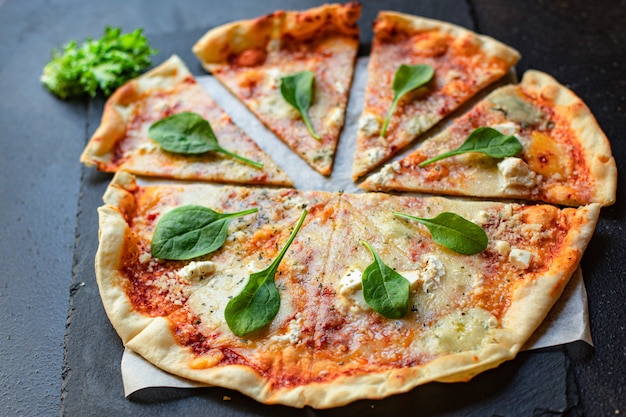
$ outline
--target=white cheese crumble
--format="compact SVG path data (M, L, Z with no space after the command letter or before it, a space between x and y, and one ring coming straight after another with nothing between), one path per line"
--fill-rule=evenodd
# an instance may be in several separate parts
M178 271L178 275L183 279L188 280L199 279L203 279L211 275L215 272L216 268L214 263L210 261L192 261L187 265L179 270Z
M137 152L140 154L152 153L157 151L160 150L160 145L152 140L148 140L150 141L144 143L137 147Z
M270 339L277 342L288 342L292 344L297 344L300 342L301 330L303 323L302 315L299 311L294 318L290 321L288 325L288 332L283 335L273 335Z
M344 84L338 81L337 81L333 83L333 86L336 92L342 94L346 92L346 88Z
M519 132L519 127L516 123L510 122L507 122L499 124L493 125L490 127L498 131L502 134L505 135L517 135Z
M257 106L260 112L271 115L271 117L278 119L296 119L300 117L298 111L292 106L277 92L273 94L263 97L258 100Z
M399 271L398 273L409 281L411 290L414 290L421 284L423 291L433 298L435 289L441 286L441 278L443 278L446 272L443 262L434 255L428 254L423 257L421 269L410 271ZM362 288L362 276L363 272L357 268L349 268L339 281L338 288L338 293L342 302L349 307L352 312L372 310L364 298Z
M151 254L147 252L144 252L139 255L139 261L141 264L145 264L149 263L152 259L152 258Z
M412 118L407 122L405 126L405 130L411 135L416 135L428 129L433 123L434 116L427 114L422 114L416 116Z
M482 225L486 224L489 220L489 215L486 211L482 210L478 212L477 212L474 217L474 222L480 225Z
M510 244L506 241L501 240L497 240L493 242L493 244L495 252L502 256L506 256L510 253L511 248Z
M510 251L509 256L509 262L514 266L519 269L525 269L529 268L531 261L532 257L532 253L521 249L514 248Z
M376 147L375 148L371 148L367 150L366 157L366 161L371 162L375 162L380 160L384 157L385 153L385 148Z
M376 116L371 114L364 114L359 120L358 127L361 132L366 136L373 136L378 134L381 128L380 122Z
M268 86L271 88L277 88L280 86L281 78L286 75L285 74L277 68L268 68L266 71L267 80L268 82Z
M433 292L441 283L441 279L445 274L445 268L441 260L435 256L429 254L424 256L423 261L423 269L421 272L421 278L424 292L432 296Z
M362 271L355 268L350 268L342 277L339 282L339 289L338 291L340 298L344 304L350 307L350 310L354 312L371 310L369 306L365 301L362 290Z
M328 113L324 120L324 123L327 128L332 128L340 126L340 125L343 120L343 110L339 107L333 107Z
M518 187L531 188L536 184L536 175L522 159L514 157L508 157L498 163L498 169L501 175L502 181L502 190L506 191L512 188Z

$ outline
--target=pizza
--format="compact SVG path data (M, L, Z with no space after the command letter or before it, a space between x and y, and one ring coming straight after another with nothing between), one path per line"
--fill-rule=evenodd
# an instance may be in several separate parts
M101 123L86 147L80 161L114 174L99 208L99 243L95 261L95 274L105 311L125 346L160 369L191 381L237 390L262 403L323 409L402 393L429 382L463 382L516 356L553 306L579 264L597 222L601 207L614 203L617 174L609 143L584 102L547 74L529 70L519 84L498 87L407 156L382 168L359 184L366 192L296 190L290 178L204 91L178 57L173 56L158 67L122 86L106 103ZM303 11L279 11L263 17L229 23L208 31L192 48L203 65L315 171L330 176L348 100L358 46L360 4L330 4ZM448 23L386 11L376 18L362 113L358 121L352 175L356 182L429 130L485 88L508 73L520 57L515 50L495 40Z
M325 5L302 11L277 11L267 16L228 23L210 30L193 46L193 50L204 68L209 71L238 98L273 132L316 171L327 176L331 174L337 144L343 125L359 42L359 29L356 23L360 15L361 6L357 3Z
M520 58L517 51L491 38L445 22L394 12L380 12L374 24L374 37L368 67L368 77L362 113L360 117L352 170L352 179L357 180L404 148L485 87L503 77ZM402 93L401 87L411 86L403 83L412 78L402 75L402 68L428 68L430 73L424 82L398 96L394 107L395 92Z
M389 191L408 191L496 198L514 198L576 206L596 202L606 206L614 203L616 195L617 171L609 142L589 109L579 97L545 73L531 70L526 72L520 84L501 87L490 94L439 134L422 142L418 148L407 156L385 166L377 173L366 179L360 186L366 190ZM460 147L475 130L489 127L504 136L514 136L521 145L519 152L496 159L481 152L470 152L451 156L425 164L430 160Z
M436 197L397 196L380 193L347 193L189 183L142 183L129 173L119 171L109 186L99 211L100 241L96 259L96 275L106 313L125 345L165 371L199 382L238 390L263 403L324 408L340 406L356 400L382 398L431 381L465 381L480 372L513 358L553 305L579 263L597 221L601 205L594 203L575 208L559 208L553 205L474 201ZM209 209L222 214L243 213L228 223L222 245L211 252L188 259L166 259L155 256L155 240L166 246L159 231L168 215L189 207ZM275 312L265 323L241 334L229 313L231 301L241 297L261 272L273 268L270 280L275 292ZM463 254L440 243L435 233L414 218L434 219L441 215L460 216L485 232L485 246L474 254ZM391 291L390 280L380 285L371 279L399 273L405 290L405 310L393 319L375 303L382 298L370 289ZM255 297L266 290L266 281L256 288ZM175 242L168 247L180 250Z
M173 56L154 69L124 84L106 102L101 122L86 146L80 158L81 162L105 172L115 172L123 170L140 175L179 179L212 181L216 182L292 186L292 180L246 133L233 123L231 119L197 82L179 57ZM152 125L166 118L182 113L192 114L208 122L214 139L221 148L254 162L257 167L223 152L207 151L192 154L172 152L150 137L149 131Z

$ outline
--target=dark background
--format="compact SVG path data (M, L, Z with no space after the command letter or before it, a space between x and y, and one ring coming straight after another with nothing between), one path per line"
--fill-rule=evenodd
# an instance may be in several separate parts
M78 159L89 136L99 122L103 99L62 101L48 93L38 79L53 50L71 39L100 38L106 25L121 26L125 32L142 27L154 46L162 52L152 60L157 64L175 51L197 75L203 73L190 49L194 41L209 28L236 19L254 17L280 8L302 9L321 3L314 1L165 1L0 0L0 416L112 416L194 415L213 416L264 415L393 416L610 416L626 413L626 287L624 186L626 81L626 2L606 0L584 1L442 0L366 2L360 22L364 54L368 50L371 23L379 9L396 10L449 21L494 37L518 49L523 56L516 68L519 75L529 68L545 71L573 90L586 102L611 141L619 172L617 204L602 210L600 222L581 264L589 298L591 328L596 346L592 348L582 342L521 354L516 359L463 384L427 384L408 393L379 401L360 401L343 408L321 411L262 406L236 393L217 388L198 391L150 390L125 400L119 373L121 345L104 314L93 275L93 258L97 244L97 218L95 210L111 177L80 166Z

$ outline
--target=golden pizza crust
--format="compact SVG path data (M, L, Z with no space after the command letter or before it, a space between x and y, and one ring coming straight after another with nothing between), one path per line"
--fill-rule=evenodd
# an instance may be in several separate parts
M271 42L286 36L296 41L304 41L312 39L326 31L331 34L358 38L359 30L355 23L360 14L360 6L355 2L344 4L328 4L303 11L288 11L280 10L268 15L258 18L233 22L220 26L209 31L194 44L192 50L200 60L205 69L211 73L215 65L226 64L230 58L252 49L271 49Z
M106 172L125 170L139 175L233 183L292 186L293 182L288 176L258 145L233 123L229 116L221 109L195 80L180 58L174 55L157 67L120 87L106 102L101 122L82 153L80 160L85 164ZM190 111L199 113L210 122L220 145L226 149L263 164L263 168L257 168L216 152L210 152L197 156L184 156L163 151L158 144L150 139L147 134L149 125L168 114L183 111Z
M193 380L237 390L263 403L316 408L337 407L359 399L376 399L400 393L430 381L463 381L513 358L553 305L575 269L592 234L600 209L599 203L578 209L445 199L394 196L382 194L350 194L288 190L255 190L199 184L138 185L132 175L119 171L106 192L100 214L100 244L96 258L96 276L108 316L125 345L165 371ZM199 204L237 210L258 202L256 217L230 226L229 238L223 249L199 260L215 262L217 270L210 278L169 283L162 301L150 311L139 296L140 308L131 301L144 284L135 280L156 279L169 271L168 262L145 259L154 217L178 205ZM263 333L242 338L234 336L219 319L223 307L219 291L237 293L225 276L242 277L252 272L244 265L259 255L265 260L273 257L303 206L311 212L276 276L282 291L280 313ZM427 271L424 262L440 262L446 270L433 278L421 277L411 296L415 307L406 317L396 320L383 319L378 313L353 303L341 285L347 269L363 270L373 260L361 242L370 242L389 266L410 277L411 271ZM393 210L428 218L449 210L482 224L491 239L487 250L480 255L462 256L434 243L425 228L393 215ZM505 242L513 248L533 254L526 266L513 266L498 242ZM497 265L498 275L489 275L486 263ZM183 296L169 297L167 291L178 291L181 283ZM172 273L190 262L174 263Z
M481 90L502 77L516 64L520 56L516 50L490 37L477 34L465 28L445 22L400 13L381 11L374 25L375 37L370 57L364 109L359 121L359 128L352 170L352 179L357 180L404 148L419 136L430 129ZM435 75L422 93L413 92L413 98L403 98L391 116L385 138L381 135L382 127L393 98L392 84L395 72L400 64L414 65L425 64L434 67Z

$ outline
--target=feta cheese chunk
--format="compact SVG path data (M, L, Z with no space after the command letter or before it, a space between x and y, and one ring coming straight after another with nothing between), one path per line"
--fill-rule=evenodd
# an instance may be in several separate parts
M529 188L533 187L536 183L536 175L522 159L514 157L508 157L498 163L498 169L501 175L502 181L502 190L506 192L509 189L518 187Z
M179 270L178 273L179 277L186 280L203 279L211 275L215 272L216 268L214 263L210 261L192 261L187 265Z
M532 257L532 253L527 251L515 248L510 251L509 256L509 262L517 268L520 269L525 269L529 268L531 261Z

